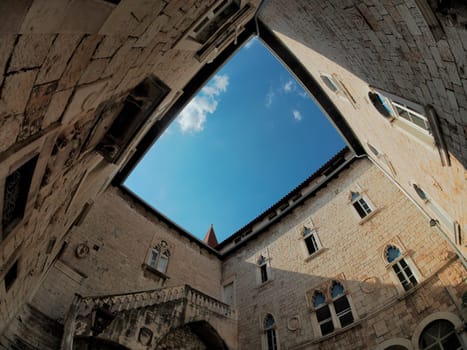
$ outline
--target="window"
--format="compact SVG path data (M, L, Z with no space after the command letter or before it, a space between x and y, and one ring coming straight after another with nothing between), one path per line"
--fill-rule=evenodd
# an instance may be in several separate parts
M344 327L352 323L354 320L350 304L346 295L344 291L344 288L341 283L337 282L338 281L333 281L331 288L331 295L333 302L334 307L338 321L339 321L340 327Z
M339 281L333 281L329 289L329 298L322 292L318 290L313 293L311 302L317 326L317 329L322 336L329 334L340 328L346 327L354 322L354 317L349 297L345 291L344 287Z
M304 242L306 246L308 254L311 255L321 249L321 245L317 235L317 232L307 227L303 227L303 236Z
M33 175L39 155L37 155L28 161L9 174L5 180L3 201L2 224L3 240L7 237L10 232L14 229L24 216L29 192Z
M145 79L132 90L126 98L120 111L96 148L104 157L108 162L118 162L119 158L126 149L128 145L150 115L166 96L170 90L162 81L153 76ZM101 119L105 118L107 110L102 112ZM115 108L115 106L110 106L109 109Z
M390 346L384 349L387 350L406 350L408 349L404 346L398 345L394 345Z
M362 196L359 192L351 192L351 201L353 206L361 218L363 218L370 214L373 211L369 203Z
M205 16L196 26L192 31L190 37L201 44L205 44L227 21L231 17L240 9L240 4L239 0L222 0L219 4L219 1Z
M261 283L263 283L267 282L269 278L268 273L267 260L262 254L258 260L258 265L260 273L260 279Z
M334 325L332 319L330 308L326 302L326 297L322 292L316 291L313 296L312 303L313 301L313 307L315 310L317 321L322 335L325 335L334 332Z
M16 261L10 268L6 274L4 278L5 291L6 290L7 291L11 288L13 284L16 280L18 271L18 261Z
M357 103L352 95L346 87L338 78L336 74L331 75L326 73L321 73L320 78L326 87L338 96L343 99L351 103L355 107L357 107Z
M418 281L414 273L406 260L402 257L400 249L392 245L388 245L386 249L385 254L386 260L391 266L402 286L405 291L407 291L418 284Z
M420 336L419 341L419 346L421 350L460 350L464 349L458 336L452 323L446 320L436 320L427 325L423 330Z
M267 314L264 320L264 328L266 335L267 350L276 350L278 349L277 340L275 329L275 322L274 318L271 314Z
M379 113L388 118L395 118L400 120L410 126L426 134L430 134L430 126L424 110L422 106L401 98L396 98L396 96L391 95L392 99L383 95L380 93L369 92L369 96L370 100Z
M152 248L151 252L149 256L148 265L154 269L164 274L166 274L167 269L170 256L170 253L168 249L167 242L161 240L161 243Z

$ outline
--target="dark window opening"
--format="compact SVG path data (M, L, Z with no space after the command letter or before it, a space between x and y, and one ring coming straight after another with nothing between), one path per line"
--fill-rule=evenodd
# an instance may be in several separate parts
M10 268L4 278L4 280L5 290L8 291L12 286L16 280L17 279L18 267L18 261L16 261Z
M11 173L5 180L4 198L3 207L2 220L3 240L12 231L24 216L30 187L33 175L39 155L36 156Z
M334 330L334 326L332 320L331 313L328 305L326 305L316 310L316 314L318 322L320 326L321 332L323 336L333 332Z
M127 147L130 142L154 110L163 100L170 90L163 82L154 77L149 77L144 80L131 91L125 100L122 108L109 129L97 147L97 149L104 157L108 162L117 162L120 156Z
M308 252L310 255L317 251L318 250L318 246L315 238L313 234L311 233L310 235L305 238L305 243L307 247Z
M46 252L47 255L51 253L56 243L56 239L55 237L51 239L50 239L47 247Z
M266 264L264 264L260 266L261 278L261 282L265 283L268 279L267 268Z
M201 44L205 44L227 21L231 17L240 9L239 1L228 1L224 1L213 10L215 16L211 18L205 17L199 25L193 30L195 34L194 39Z

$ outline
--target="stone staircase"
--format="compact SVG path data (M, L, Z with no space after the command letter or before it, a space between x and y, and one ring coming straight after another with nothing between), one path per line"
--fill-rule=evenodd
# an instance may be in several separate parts
M16 318L10 324L0 338L0 350L56 350L60 348L60 343L62 338L63 328L59 323L43 314L43 313L31 306L26 304Z
M237 316L235 309L187 285L152 290L123 294L89 297L83 297L76 295L68 313L64 326L64 333L61 346L63 350L96 348L115 349L161 349L172 348L166 344L176 334L186 334L186 338L192 339L197 338L200 345L192 348L227 349L236 349L236 338ZM85 346L93 343L92 347ZM102 344L98 348L96 343Z

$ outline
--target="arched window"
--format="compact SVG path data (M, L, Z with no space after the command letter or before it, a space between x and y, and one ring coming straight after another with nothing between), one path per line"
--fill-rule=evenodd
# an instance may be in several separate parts
M277 339L275 329L275 322L274 318L271 314L267 314L265 318L264 319L264 329L266 333L267 345L267 350L277 350Z
M341 283L337 282L338 281L333 281L332 285L330 290L336 315L341 327L344 327L352 323L354 320L350 304L344 290L344 288Z
M164 274L166 273L170 256L170 252L168 248L167 242L162 240L160 244L158 244L152 248L148 263L149 266Z
M326 302L326 298L324 294L319 291L315 291L312 300L313 304L313 308L315 309L316 316L320 329L322 336L334 332L334 325L332 319L331 312L329 306Z
M416 277L408 263L402 256L400 249L392 245L388 245L385 251L385 256L388 263L391 264L392 268L403 287L405 291L407 291L419 283Z
M428 324L423 330L420 336L419 341L419 346L421 350L462 350L463 348L461 341L456 333L455 328L453 324L447 320L437 320Z
M336 329L345 327L354 322L354 318L350 302L342 284L337 281L333 281L329 291L331 299L328 300L323 292L319 291L315 291L312 296L312 300L311 300L315 315L317 324L316 331L320 331L323 336L333 332Z
M400 345L394 345L390 346L384 349L387 350L406 350L408 349L404 346Z

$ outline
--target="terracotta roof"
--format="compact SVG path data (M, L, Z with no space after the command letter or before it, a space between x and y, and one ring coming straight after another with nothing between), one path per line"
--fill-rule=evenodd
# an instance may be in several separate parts
M218 244L218 243L215 232L213 226L213 224L212 223L208 231L205 236L203 241L209 246L213 248L215 248Z

